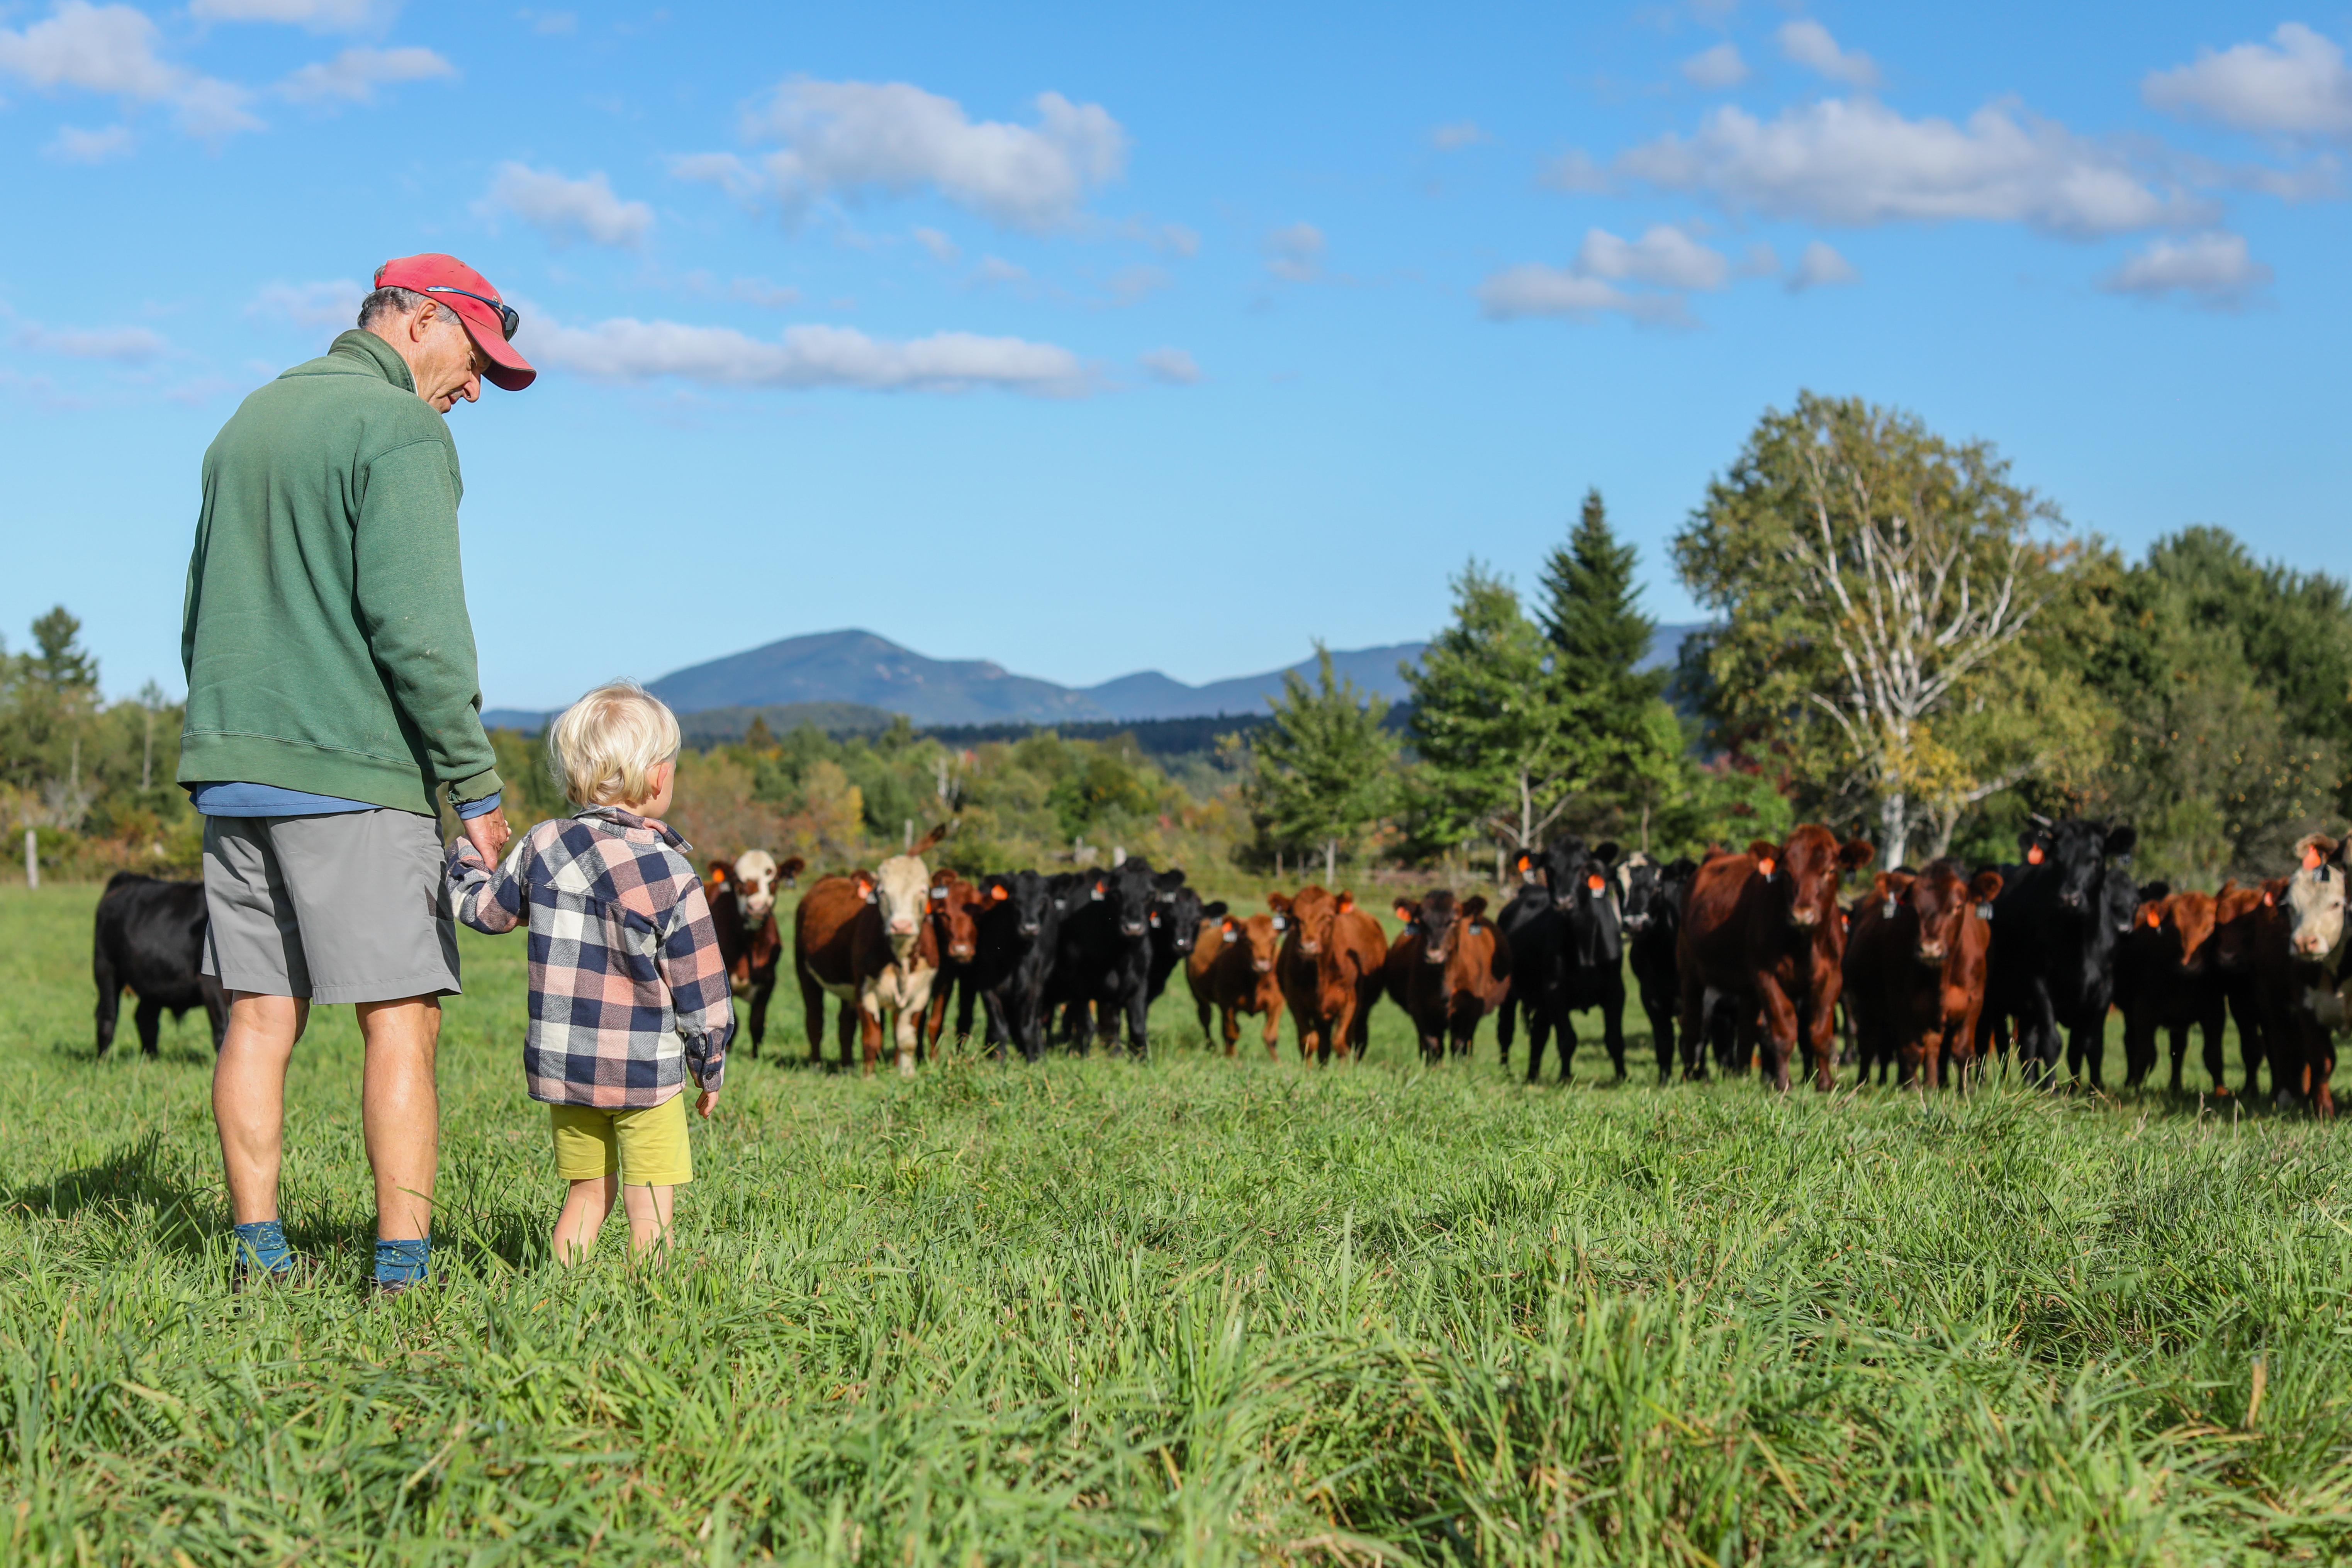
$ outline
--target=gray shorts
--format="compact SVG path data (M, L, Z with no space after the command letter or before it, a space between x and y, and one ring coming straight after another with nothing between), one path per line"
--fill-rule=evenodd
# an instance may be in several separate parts
M436 819L391 808L320 816L205 818L204 847L205 882L209 918L204 970L233 991L303 997L320 1004L388 1001L459 992L459 961Z

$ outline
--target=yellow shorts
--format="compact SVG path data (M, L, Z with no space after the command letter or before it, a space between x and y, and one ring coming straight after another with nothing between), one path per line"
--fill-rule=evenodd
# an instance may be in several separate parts
M651 1108L614 1110L562 1104L550 1105L558 1173L568 1181L590 1180L622 1173L628 1185L676 1186L693 1180L686 1090Z

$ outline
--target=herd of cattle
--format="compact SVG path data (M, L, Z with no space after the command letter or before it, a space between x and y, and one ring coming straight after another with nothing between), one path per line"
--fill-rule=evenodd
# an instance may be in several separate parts
M2123 1013L2126 1086L2147 1079L2165 1036L2178 1090L2192 1030L2201 1030L2205 1071L2223 1095L2225 1019L2238 1026L2248 1095L2268 1064L2273 1095L2332 1115L2333 1034L2347 1026L2347 842L2309 836L2290 875L2210 894L2132 880L2130 826L2034 819L2016 864L1970 870L1951 858L1861 878L1874 847L1806 825L1781 841L1664 864L1573 837L1517 858L1520 887L1500 912L1442 889L1395 903L1397 940L1348 894L1310 884L1249 916L1199 899L1181 869L1156 870L1134 857L1109 869L964 875L926 864L946 826L875 869L822 877L799 899L792 953L813 1058L822 1055L826 999L837 1001L838 1061L875 1068L887 1030L902 1074L952 1026L961 1043L982 1009L987 1045L1038 1059L1050 1045L1116 1041L1144 1054L1150 1008L1182 968L1204 1036L1215 1026L1229 1056L1249 1015L1271 1055L1286 1012L1303 1056L1321 1062L1360 1053L1383 995L1411 1016L1425 1060L1465 1053L1491 1012L1506 1062L1524 1021L1530 1081L1555 1040L1560 1077L1571 1070L1577 1013L1597 1012L1612 1068L1623 1077L1628 969L1651 1026L1660 1079L1757 1068L1785 1089L1794 1058L1822 1089L1834 1086L1843 1003L1846 1052L1864 1079L1937 1086L2011 1048L2029 1079L2055 1083L2063 1040L2070 1075L2103 1084L2107 1014ZM198 973L205 924L201 886L123 874L111 880L99 905L94 946L99 1051L111 1043L121 991L136 993L141 1045L152 1056L161 1012L205 1008L217 1045L226 1015L217 986ZM777 899L804 866L754 851L709 864L706 885L733 990L749 1002L748 1041L756 1057L782 962Z

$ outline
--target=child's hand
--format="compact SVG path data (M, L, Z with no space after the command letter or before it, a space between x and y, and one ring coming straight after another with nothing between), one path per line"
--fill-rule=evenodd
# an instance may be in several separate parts
M699 1094L696 1103L696 1110L698 1116L706 1120L710 1117L718 1102L719 1097L719 1090L703 1090Z

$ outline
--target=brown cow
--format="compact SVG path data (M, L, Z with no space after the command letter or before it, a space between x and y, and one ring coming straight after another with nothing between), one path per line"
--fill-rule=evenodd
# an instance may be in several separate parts
M2286 922L2275 917L2274 905L2266 902L2262 885L2242 887L2233 880L2225 882L2217 895L2211 963L2216 982L2238 1030L2244 1073L2243 1092L2250 1097L2258 1093L2261 1067L2271 1055L2271 1019L2263 996L2257 951L2275 930L2283 944ZM2273 1093L2282 1084L2280 1065L2272 1063Z
M979 990L977 963L979 919L987 908L978 889L948 867L933 868L930 879L929 914L939 952L940 973L932 986L928 1020L917 1047L919 1061L926 1047L935 1052L951 998L957 1002L955 1044L961 1048L970 1039Z
M939 944L928 911L930 874L920 857L945 837L949 826L943 823L905 854L885 861L878 871L824 878L806 895L796 911L794 952L814 1061L821 1058L823 999L828 994L856 1005L866 1072L871 1074L880 1054L884 1015L889 1014L901 1076L912 1076L919 1026L937 973ZM844 1007L839 1026L841 1066L849 1065L850 1011Z
M1835 1085L1834 1014L1841 989L1844 929L1837 903L1842 875L1869 862L1874 847L1861 840L1841 843L1824 826L1808 824L1795 828L1782 846L1756 840L1744 855L1712 855L1693 878L1677 956L1681 994L1681 1029L1687 1040L1708 1039L1717 1007L1729 1005L1743 1036L1758 1039L1776 1089L1790 1088L1789 1059L1803 1040L1817 1089L1826 1091Z
M1292 896L1268 895L1277 928L1286 931L1276 970L1285 1003L1294 1021L1303 1058L1325 1063L1335 1054L1343 1060L1362 1049L1368 1039L1370 1013L1380 994L1388 944L1379 922L1355 907L1351 892L1334 893L1311 883Z
M1418 902L1399 900L1394 910L1405 928L1389 952L1383 968L1388 995L1414 1020L1424 1062L1433 1065L1442 1059L1449 1038L1455 1055L1468 1055L1479 1019L1498 1007L1508 994L1511 972L1509 945L1493 923L1483 919L1487 900L1475 896L1458 903L1452 892L1438 889Z
M775 986L781 941L773 911L779 887L793 885L805 862L796 856L780 863L765 851L751 849L734 860L714 859L708 863L705 883L718 944L734 997L750 999L750 1054L755 1060L764 1037L767 1010Z
M2204 1037L2204 1060L2217 1096L2226 1096L2223 1048L2224 997L2212 962L2216 901L2210 894L2181 890L2140 904L2126 954L2119 956L2118 973L2128 976L2132 994L2125 1005L2127 1087L2142 1082L2156 1066L2156 1039L2158 1029L2169 1036L2172 1091L2181 1092L2190 1027L2200 1027Z
M1974 1059L1977 1025L1984 1002L1991 928L1984 916L2004 881L1999 870L1984 869L1969 878L1958 861L1941 858L1908 879L1895 920L1883 919L1884 891L1875 909L1866 908L1856 922L1856 931L1878 913L1877 928L1888 940L1874 941L1873 964L1865 970L1853 962L1852 946L1843 971L1848 986L1860 985L1870 998L1864 1009L1878 1016L1881 1048L1891 1040L1898 1057L1898 1083L1941 1088L1948 1061L1958 1084L1964 1086ZM1849 990L1846 1002L1852 1016L1857 997Z
M1238 1014L1263 1015L1263 1043L1270 1059L1275 1057L1283 1006L1282 992L1275 973L1281 942L1273 915L1264 914L1243 918L1228 914L1202 921L1185 968L1203 1036L1208 1037L1212 1008L1220 1013L1225 1055L1234 1056L1239 1034Z

